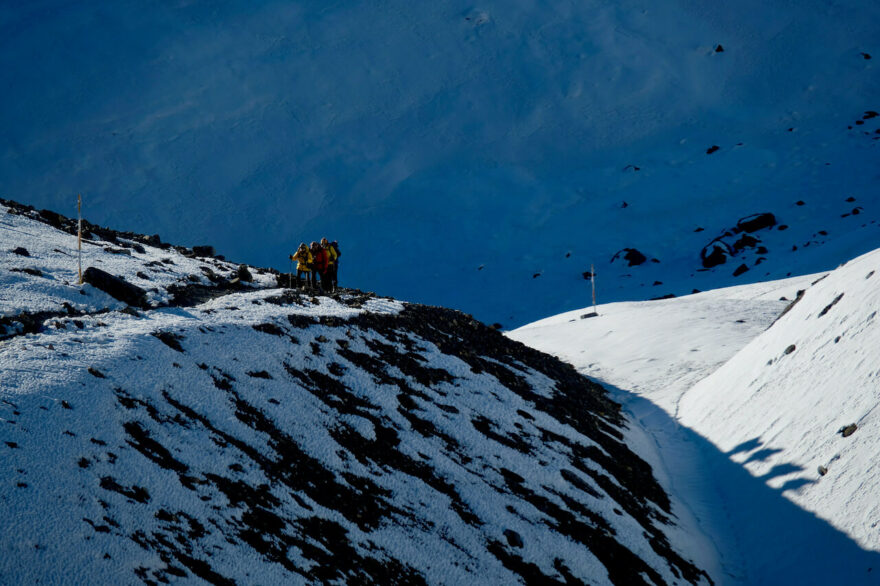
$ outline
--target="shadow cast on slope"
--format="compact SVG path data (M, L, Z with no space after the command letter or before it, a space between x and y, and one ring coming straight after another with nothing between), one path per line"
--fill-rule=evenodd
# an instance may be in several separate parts
M672 484L681 483L683 490L673 491L697 517L701 530L710 537L719 553L722 575L712 576L717 584L738 584L761 585L795 584L808 585L833 584L865 585L880 583L880 553L863 549L850 537L813 513L801 508L786 498L782 492L799 488L812 481L796 478L776 490L765 483L779 473L776 469L761 477L754 477L741 465L729 459L732 454L760 447L760 441L754 440L726 454L701 435L683 426L652 402L640 396L602 383L611 390L614 398L622 402L626 412L655 439ZM700 483L695 474L709 479L702 493L695 489ZM785 472L801 469L794 465L785 465ZM676 461L676 455L688 459Z

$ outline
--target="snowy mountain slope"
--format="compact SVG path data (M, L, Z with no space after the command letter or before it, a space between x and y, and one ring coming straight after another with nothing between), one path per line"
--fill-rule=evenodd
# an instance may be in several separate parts
M880 329L877 321L880 308L880 251L874 251L847 263L807 289L801 298L781 319L683 397L680 414L682 423L709 438L757 477L766 477L769 486L784 489L787 497L852 536L862 547L880 551L880 500L880 472L877 468L878 436L871 431L878 423L876 411L880 401Z
M510 332L510 337L564 358L579 370L617 388L613 398L621 401L634 424L629 443L653 464L680 517L692 515L713 544L717 567L709 560L702 563L721 584L838 583L873 584L880 559L872 534L878 491L872 488L876 447L866 434L877 402L872 314L877 309L876 288L868 278L880 254L876 250L826 274L719 290L669 300L599 306L599 318L579 319L587 310L555 316ZM845 438L837 430L857 422L856 433ZM768 365L774 348L786 340Z
M87 283L80 287L76 286L79 267L76 221L48 211L38 211L9 200L0 200L0 232L8 249L0 258L0 319L26 312L72 313L124 308L126 304L111 297L103 291ZM153 237L115 232L83 222L82 269L93 266L116 275L125 275L128 282L145 290L146 302L153 307L182 302L173 293L193 288L223 288L239 277L239 265L208 256L196 257L193 250L164 244ZM250 286L265 287L277 283L274 275L261 269L255 269ZM46 223L59 229L46 230Z
M92 287L75 286L74 237L48 225L46 217L7 202L0 238L4 282L29 277L0 308L8 326L0 346L0 450L5 472L0 478L0 582L103 583L133 582L286 583L636 583L667 584L710 583L689 558L667 498L646 464L625 445L619 406L607 399L605 391L555 359L515 343L459 312L399 302L347 289L331 297L275 288L275 276L255 271L255 282L229 288L238 266L173 247L118 253L107 249L146 238L95 229L115 242L94 238L88 260L132 282L154 286L148 307L130 308ZM186 276L210 265L223 280L194 283ZM157 256L171 272L143 280ZM199 302L179 282L213 290ZM27 315L47 317L30 330L16 327ZM23 265L42 275L11 271Z
M751 0L724 7L685 0L482 2L382 3L164 2L147 9L131 0L100 5L44 0L0 7L0 63L7 83L0 97L0 194L73 215L75 193L84 192L88 219L191 244L213 243L222 254L283 270L293 245L325 235L339 239L345 252L344 280L364 288L392 291L405 298L463 308L483 319L511 326L582 305L589 293L581 274L596 264L603 300L642 299L824 270L875 247L878 240L877 168L880 82L880 6L855 0L772 3ZM747 215L773 212L778 224L723 265L702 272L701 250ZM634 266L613 255L626 248L639 250L647 262Z

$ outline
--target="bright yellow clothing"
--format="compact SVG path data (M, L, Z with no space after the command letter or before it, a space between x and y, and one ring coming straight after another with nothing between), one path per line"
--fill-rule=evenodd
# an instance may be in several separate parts
M298 250L296 254L292 258L297 261L297 271L310 271L310 265L312 265L314 261L313 257L310 251L306 249L307 250Z
M332 245L328 245L324 248L328 253L328 265L334 264L337 258L337 254L336 251Z

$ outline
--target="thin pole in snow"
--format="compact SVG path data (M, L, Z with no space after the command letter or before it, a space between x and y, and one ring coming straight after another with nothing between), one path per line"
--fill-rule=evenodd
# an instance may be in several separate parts
M81 286L83 284L82 263L82 213L81 215L82 199L81 194L78 194L78 281Z
M595 265L591 264L591 275L592 275L591 279L592 289L592 298L594 309L594 314L598 315L597 309L596 294L596 278L594 266Z
M590 272L588 273L584 273L585 278L589 273L589 278L591 282L592 293L593 311L582 315L579 317L582 319L590 318L599 316L598 315L596 297L595 274L595 269L593 264L591 264Z

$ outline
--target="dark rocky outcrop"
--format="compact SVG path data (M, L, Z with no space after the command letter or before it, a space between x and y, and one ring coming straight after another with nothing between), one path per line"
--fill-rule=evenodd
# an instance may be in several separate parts
M712 268L721 264L725 264L732 251L727 244L720 240L715 240L702 249L700 256L702 264L704 268Z
M848 437L854 433L858 428L857 423L854 423L841 427L838 431L844 438Z
M765 256L769 250L764 246L760 246L761 242L760 238L751 234L757 231L771 228L776 225L776 217L771 213L758 213L739 219L734 227L725 230L717 237L704 246L700 253L700 258L703 268L709 269L726 263L729 258L735 257L743 254L747 251L753 251ZM733 276L737 276L748 270L748 266L743 262Z
M198 245L192 247L192 251L195 256L204 257L215 257L215 250L213 246L207 245Z
M647 257L640 251L634 248L624 248L616 253L611 259L611 262L613 262L622 256L624 261L627 261L629 267L641 265L647 261Z
M83 274L83 281L103 291L112 297L129 305L140 308L145 309L149 307L146 296L146 291L128 282L122 278L93 267L88 267Z
M737 231L742 232L754 232L762 229L774 227L777 224L775 216L771 213L758 213L740 219L737 223Z

